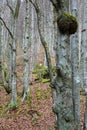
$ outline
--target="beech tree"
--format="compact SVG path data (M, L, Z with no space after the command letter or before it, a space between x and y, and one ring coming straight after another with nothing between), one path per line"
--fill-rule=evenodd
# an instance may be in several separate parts
M56 68L57 74L54 80L52 75L50 75L51 81L51 85L53 92L53 98L54 102L53 107L53 111L55 112L57 119L57 124L56 129L58 130L62 130L73 129L74 127L78 127L75 125L77 125L74 119L74 110L72 106L73 106L72 93L72 80L71 76L70 57L70 46L69 33L73 34L71 33L73 32L69 32L69 30L67 30L65 34L61 34L61 31L59 29L59 24L58 27L58 40L56 50ZM38 28L42 44L43 44L46 54L48 69L49 69L49 73L52 74L51 63L49 59L50 59L49 50L47 47L47 44L45 40L44 41L44 36L41 29L41 21L42 11L41 13L39 2L37 2L37 0L34 2L30 0L30 1L34 6L37 14L37 18ZM57 12L58 18L61 19L61 16L65 13L69 12L69 1L61 1L51 0L51 1ZM68 14L64 14L67 17ZM64 29L63 31L65 31Z
M11 12L11 17L12 15L11 19L12 25L11 29L12 33L12 38L11 36L12 39L10 47L11 45L11 56L12 60L11 58L11 64L10 64L12 72L11 75L12 79L11 80L11 94L12 92L11 104L12 108L14 105L15 107L17 103L17 99L16 86L16 28L19 11L20 6L20 2L22 1L18 0L16 2L16 4L14 0L11 1L7 0L7 4Z
M83 15L82 28L82 32L81 47L81 55L82 69L81 67L82 73L82 77L83 87L86 93L86 105L85 108L86 106L85 110L84 119L85 117L84 126L84 130L87 130L87 35L86 37L87 33L87 14L86 16L87 10L87 1L85 0L83 2Z
M23 95L23 100L22 98L23 102L25 98L26 98L29 91L29 86L28 73L29 70L28 65L29 67L28 62L28 51L29 37L29 0L26 0L26 10L25 23L25 32L24 45L24 82Z
M80 128L80 84L81 86L80 82L81 84L80 76L80 72L79 74L80 70L79 57L79 50L78 43L79 45L78 37L78 33L74 33L76 34L71 35L70 39L71 45L71 60L72 74L72 88L73 102L74 116L75 121L77 125L77 130L81 129ZM73 0L70 1L71 6L70 9L71 7L71 12L73 16L77 17L78 10L77 9L77 1Z

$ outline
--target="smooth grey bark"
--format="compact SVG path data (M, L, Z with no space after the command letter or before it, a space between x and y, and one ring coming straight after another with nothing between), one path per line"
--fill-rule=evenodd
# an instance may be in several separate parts
M82 76L83 80L82 78L83 86L84 90L85 88L86 96L86 103L84 117L84 130L87 130L87 14L86 16L87 12L87 1L85 0L83 2L83 7L84 7L83 11L83 15L82 28L82 39L81 44L82 50L81 55L82 69L81 67L82 72Z
M26 10L25 23L25 33L24 46L24 84L23 93L23 97L22 101L24 101L27 97L27 95L30 90L29 89L29 85L28 74L29 70L28 59L28 51L29 37L29 0L26 0Z
M15 20L13 26L14 30L13 34L14 38L12 42L12 52L13 50L12 55L12 94L11 105L14 106L17 102L17 98L16 85L16 36L15 38L16 34L16 22Z
M2 50L3 38L2 33L3 35L3 26L1 20L0 22L0 72L2 72L2 56L3 58L2 54ZM2 17L3 7L3 1L1 0L0 3L0 17ZM4 80L2 76L3 81L4 83Z
M72 74L72 89L73 103L73 107L74 117L76 125L76 129L79 130L80 130L80 75L79 70L80 72L79 67L80 67L79 64L79 50L78 43L79 45L78 40L78 33L74 33L76 34L71 35L70 39L71 47L71 60ZM77 17L77 2L76 0L72 0L70 1L71 7L70 6L71 12L71 14L76 17Z
M7 81L7 70L5 69L7 69L3 61L4 57L5 45L4 43L6 43L4 40L5 35L4 32L5 29L2 21L4 21L4 20L3 16L4 18L3 12L4 14L4 7L3 0L1 0L0 3L0 18L2 18L2 20L0 22L0 69L2 80L3 85L5 89L8 94L10 93L10 91ZM5 23L6 22L4 22L4 23Z
M76 128L75 124L73 111L73 107L72 92L72 86L71 69L70 52L70 40L68 35L62 35L57 27L58 31L58 36L57 34L58 42L56 44L56 63L57 71L57 75L54 80L53 79L52 85L54 88L56 92L56 96L54 100L53 109L53 110L55 113L57 117L56 126L56 130L67 130L74 129L75 126ZM69 12L69 1L65 1L61 0L61 1L54 0L50 0L55 8L57 12L57 16L58 14L59 16L64 12ZM61 6L58 9L58 3L59 1Z
M35 42L34 44L35 40L35 23L36 25L35 20L35 14L33 6L31 4L30 8L31 14L31 21L30 19L31 23L31 31L30 29L31 33L30 37L31 35L31 40L30 53L30 58L29 71L29 79L31 84L32 82L32 72L34 68L34 48Z
M12 40L12 44L10 44L11 48L11 54L12 52L11 56L12 55L11 59L12 57L11 61L12 59L11 66L12 72L11 77L12 75L11 84L11 88L12 86L11 90L12 94L11 97L12 95L11 100L11 107L12 107L16 106L17 102L17 98L16 85L16 28L18 16L19 12L20 4L21 1L19 0L15 1L13 0L11 1L7 0L7 4L11 12L12 17L11 18L11 22L12 28L11 26L12 38L11 36Z

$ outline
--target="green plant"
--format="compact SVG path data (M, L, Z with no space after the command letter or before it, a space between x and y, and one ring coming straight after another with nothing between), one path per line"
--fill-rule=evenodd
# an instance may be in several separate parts
M40 111L36 114L38 114L38 116L42 116L43 114L44 113Z
M41 64L37 64L34 69L33 74L36 74L35 80L39 80L41 82L46 83L44 82L49 82L50 80L48 68L45 67ZM56 73L56 69L55 65L52 69L53 75L57 74Z
M48 90L51 94L52 90L51 87L47 87L47 92Z
M45 99L48 99L49 95L49 93L46 93L45 95Z
M80 88L80 93L85 91L81 86Z
M52 130L50 128L46 128L46 130Z
M18 103L16 102L14 103L12 103L8 104L8 109L16 109L18 105Z
M37 100L40 100L42 96L42 91L37 91L36 96Z
M0 107L0 116L2 116L5 110L5 107L1 106Z
M32 97L31 92L28 92L27 95L27 105L31 107L32 105Z
M16 113L17 116L22 110L22 108L18 108L17 112Z
M50 82L50 79L43 79L42 77L41 82L44 83Z

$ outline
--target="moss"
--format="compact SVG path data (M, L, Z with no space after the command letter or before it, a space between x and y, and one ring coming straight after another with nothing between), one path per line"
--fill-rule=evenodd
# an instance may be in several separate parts
M16 102L14 103L12 103L8 104L8 108L14 110L12 109L16 109L18 105L18 103Z
M81 86L80 88L80 93L85 91Z
M42 116L43 114L44 113L40 111L36 114L38 114L38 116Z
M32 107L32 97L31 92L28 92L27 95L27 105L31 107Z
M41 64L37 64L35 67L34 72L33 70L33 74L36 74L35 80L39 80L41 82L46 83L44 82L49 82L50 76L49 78L49 73L48 68L45 67ZM55 65L52 69L52 70L54 77L56 73L56 69Z
M38 91L36 94L36 99L39 100L41 99L42 95L42 91Z
M49 93L46 93L45 95L45 99L48 99L49 97Z
M63 13L60 17L59 15L58 22L58 26L61 33L62 34L73 34L77 31L78 25L77 19L72 15L68 13L66 14L67 13Z
M50 82L50 79L43 79L42 77L41 82L44 83Z

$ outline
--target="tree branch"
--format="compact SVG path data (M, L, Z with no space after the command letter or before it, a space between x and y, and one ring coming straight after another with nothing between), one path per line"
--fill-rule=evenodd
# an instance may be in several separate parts
M8 31L12 39L13 39L13 35L10 30L7 26L4 20L0 17L0 19Z

